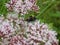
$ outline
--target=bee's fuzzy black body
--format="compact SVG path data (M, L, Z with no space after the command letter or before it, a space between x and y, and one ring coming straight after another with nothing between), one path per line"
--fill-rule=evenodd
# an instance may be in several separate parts
M35 21L36 19L36 17L31 16L27 19L26 20L26 21L31 22L31 21Z

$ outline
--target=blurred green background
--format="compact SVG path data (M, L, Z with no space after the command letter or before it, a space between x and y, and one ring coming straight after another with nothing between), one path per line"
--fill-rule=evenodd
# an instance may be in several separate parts
M60 43L60 0L37 0L37 5L38 5L40 9L39 9L38 13L32 12L34 11L30 12L28 13L30 14L26 14L25 18L27 18L32 15L33 15L42 22L49 24L51 28L52 27L58 34L57 37L59 40ZM5 3L9 1L10 0L0 0L0 16L2 13L5 17L8 12L6 6L5 8Z

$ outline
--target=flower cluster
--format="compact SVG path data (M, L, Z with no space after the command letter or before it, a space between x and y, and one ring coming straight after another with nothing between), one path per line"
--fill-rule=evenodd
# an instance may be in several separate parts
M49 30L47 25L45 24L40 24L39 21L37 21L33 23L29 23L27 30L27 37L31 40L28 40L28 42L30 45L34 44L32 45L40 45L38 44L43 45L58 45L58 41L56 37L57 33L55 31Z
M3 21L3 23L1 24L4 27L0 28L0 31L2 31L0 32L0 36L1 36L1 38L3 38L1 42L1 45L42 45L43 44L43 45L58 45L58 41L56 37L57 34L56 32L48 29L48 26L46 24L43 23L43 24L40 24L40 22L37 20L33 22L26 22L26 21L24 21L22 18L20 20L18 19L19 21L15 21L15 20L13 20L13 17L12 20L13 20L11 23L10 20L7 18L8 19ZM15 23L16 25L14 25L14 27L13 27L13 24L14 22L13 21L15 21L16 23ZM18 24L17 22L19 22ZM3 34L1 32L3 32ZM5 39L4 37L6 37ZM22 20L21 20L22 19ZM12 24L12 25L11 24ZM1 26L0 26L1 27ZM4 35L3 35L4 34ZM2 35L3 35L3 36ZM5 36L4 36L5 35ZM4 37L3 36L4 36Z
M14 32L17 31L21 29L20 26L23 27L25 26L25 22L23 18L22 17L18 19L18 15L17 14L9 13L7 16L6 20L3 15L2 17L1 15L0 20L0 37L1 37L5 38L10 36L14 34L12 33L16 33Z
M6 4L7 7L9 11L13 11L21 14L22 15L28 13L27 11L31 11L32 10L36 12L37 12L39 8L38 7L36 4L36 0L10 0L9 3Z

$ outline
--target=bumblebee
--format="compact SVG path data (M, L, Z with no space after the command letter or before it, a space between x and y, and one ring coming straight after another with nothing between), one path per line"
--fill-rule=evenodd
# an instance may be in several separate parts
M35 21L36 19L36 17L32 16L29 17L29 18L24 21L32 22L30 21Z

